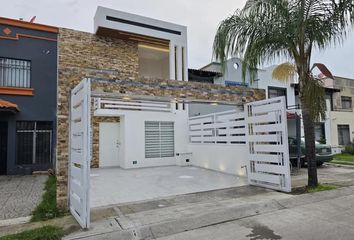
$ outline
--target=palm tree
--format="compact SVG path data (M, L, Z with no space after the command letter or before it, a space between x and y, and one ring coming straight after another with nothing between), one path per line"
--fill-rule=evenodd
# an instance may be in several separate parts
M250 71L251 80L255 78L257 66L279 59L287 59L288 63L282 64L273 71L273 76L278 79L287 79L295 73L298 77L299 83L299 96L304 127L306 155L308 166L308 186L313 187L318 186L317 167L315 157L315 144L314 123L324 114L325 108L324 91L321 82L312 75L311 58L313 49L323 50L332 45L340 44L346 37L354 20L354 0L248 0L243 10L238 10L232 15L221 22L215 36L213 50L215 58L224 66L226 59L230 56L236 56L243 59L243 75L245 80L246 71Z

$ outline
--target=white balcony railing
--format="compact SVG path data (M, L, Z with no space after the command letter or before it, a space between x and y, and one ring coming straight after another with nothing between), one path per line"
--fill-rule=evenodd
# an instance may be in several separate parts
M94 103L94 107L95 111L100 110L122 111L124 110L141 111L145 111L166 112L170 112L172 111L171 104L170 102L161 102L142 100L134 100L126 98L119 99L115 100L110 99L96 98Z

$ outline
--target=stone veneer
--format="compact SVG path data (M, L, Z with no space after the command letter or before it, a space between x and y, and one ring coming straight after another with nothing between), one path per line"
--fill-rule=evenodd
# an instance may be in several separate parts
M89 77L93 79L92 84L92 89L101 92L116 92L135 95L142 95L196 99L218 101L247 102L264 99L265 95L263 90L259 90L242 87L225 87L211 84L154 79L142 79L138 77L138 51L137 42L100 37L90 33L61 28L59 32L59 61L58 92L58 123L57 146L57 161L56 172L58 181L57 190L57 203L60 208L67 208L68 174L68 134L69 124L68 120L69 112L69 104L70 90L80 82L85 77ZM112 118L92 117L93 137L93 158L91 164L94 167L98 167L98 129L100 121L119 121L119 118Z
M90 33L61 28L59 31L58 52L59 57L58 78L58 122L56 172L58 181L57 186L57 203L60 208L67 208L68 174L68 134L69 124L68 120L69 112L69 104L70 90L80 82L83 77L94 77L126 79L135 80L138 76L138 50L136 42L100 37ZM96 150L98 149L98 135L96 132L93 144ZM93 118L92 124L98 128L98 123L99 118ZM92 164L96 166L96 160L99 153L93 152L94 159Z

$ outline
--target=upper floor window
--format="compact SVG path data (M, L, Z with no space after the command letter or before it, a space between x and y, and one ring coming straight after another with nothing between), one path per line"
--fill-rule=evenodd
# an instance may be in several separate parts
M30 80L31 70L31 63L30 61L14 59L0 57L0 87L5 87L26 88L30 88L31 84Z
M286 88L273 87L269 86L268 89L268 98L274 98L276 97L285 96L286 102L286 106L287 104L287 92Z
M341 96L341 100L342 108L345 109L352 109L352 98L347 96Z
M154 78L161 79L170 79L169 58L169 47L164 45L146 44L138 44L139 69L139 73L140 77Z

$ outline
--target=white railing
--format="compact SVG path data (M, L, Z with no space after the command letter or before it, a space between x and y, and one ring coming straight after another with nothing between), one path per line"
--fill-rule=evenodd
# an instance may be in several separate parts
M246 142L245 133L246 135L244 112L239 112L232 110L233 111L228 111L205 115L193 117L189 117L189 137L190 143L215 144L245 144Z
M95 111L96 110L125 110L146 111L166 112L170 112L172 111L171 104L170 102L159 102L153 101L141 100L123 99L125 98L114 100L110 99L96 98L94 104Z

